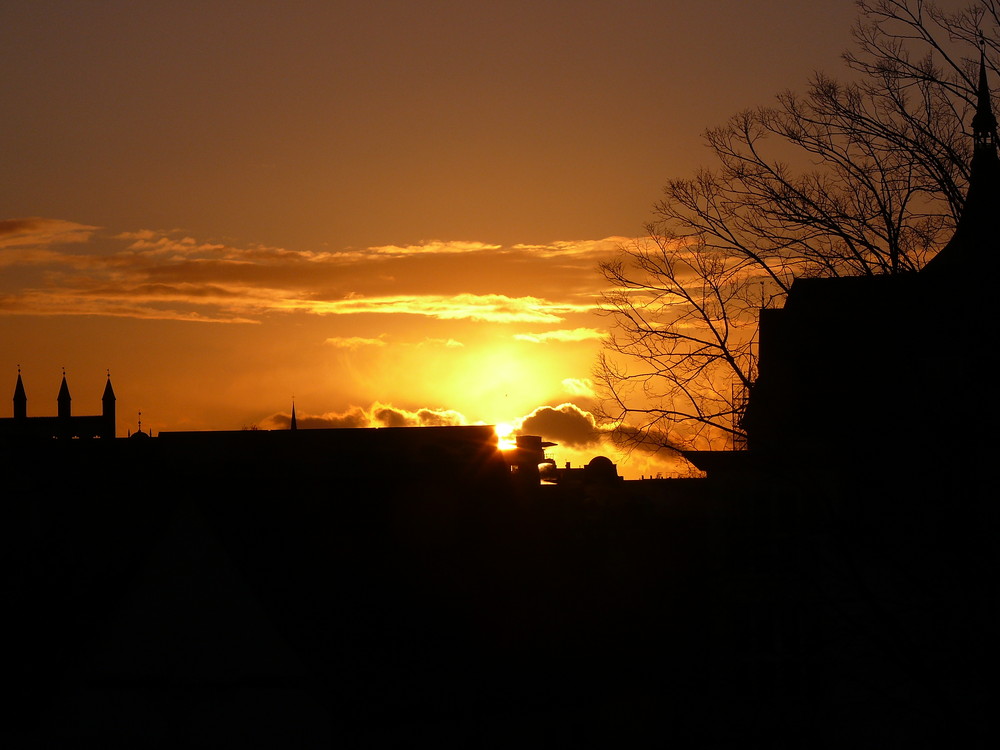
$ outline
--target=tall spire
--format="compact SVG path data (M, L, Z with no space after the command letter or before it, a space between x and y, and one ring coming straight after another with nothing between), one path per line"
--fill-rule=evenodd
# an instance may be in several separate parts
M291 413L290 426L290 430L297 430L297 426L296 413L295 409L294 398L293 400Z
M18 371L16 384L13 398L14 406L14 419L25 419L27 416L27 399L25 390L22 381L20 365L18 365Z
M57 398L57 413L60 418L67 418L71 416L71 398L66 378L65 369L63 367L63 375L61 384Z
M102 400L106 406L109 402L113 405L116 399L110 378L110 372L108 369L107 376L106 386L103 393Z
M997 129L997 119L992 108L990 91L987 78L985 48L985 39L980 32L980 56L979 77L977 89L977 109L972 121L975 153L986 150L996 153Z
M110 369L107 372L107 382L102 397L102 416L105 424L104 431L104 436L112 438L116 437L116 398L112 386L110 376Z

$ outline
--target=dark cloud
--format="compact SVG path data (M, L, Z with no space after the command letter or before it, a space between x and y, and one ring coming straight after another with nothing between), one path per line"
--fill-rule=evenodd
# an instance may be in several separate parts
M456 411L424 408L413 411L387 404L376 403L367 408L354 406L341 413L329 413L321 415L312 415L297 413L296 420L298 429L364 428L438 426L462 425L468 423L463 415ZM290 425L290 413L280 412L263 419L260 426L265 429L288 429Z
M25 218L23 219L16 219L0 220L0 236L27 233L39 229L43 224L44 220L37 218Z
M37 217L25 217L0 220L0 248L17 247L43 247L59 244L75 244L88 242L98 227L66 220Z
M391 407L376 408L372 413L372 419L380 425L387 427L398 427L409 426L409 421L405 412Z
M414 412L396 407L385 405L381 405L372 409L371 417L373 422L377 422L378 426L395 427L460 425L465 423L465 418L457 412L446 410L420 409Z
M571 403L564 403L556 407L545 406L535 409L532 413L521 420L517 434L541 435L544 439L569 447L586 447L600 443L601 433L592 414Z
M369 426L369 416L361 407L352 407L345 412L341 413L330 413L321 415L296 414L297 428L302 429L360 428ZM290 428L290 413L277 413L264 419L261 424L262 428L280 430Z

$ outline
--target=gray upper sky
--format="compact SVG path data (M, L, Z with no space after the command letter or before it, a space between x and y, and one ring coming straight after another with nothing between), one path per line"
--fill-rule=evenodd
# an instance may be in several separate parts
M344 2L335 0L269 1L6 0L0 8L0 94L5 104L0 130L4 179L0 188L3 217L45 216L127 231L180 228L202 239L226 239L308 249L332 249L436 239L513 243L594 238L639 231L664 180L687 174L706 158L700 151L699 133L744 107L767 103L782 88L800 88L814 69L836 70L849 37L855 7L847 0L811 4L787 0L658 0Z

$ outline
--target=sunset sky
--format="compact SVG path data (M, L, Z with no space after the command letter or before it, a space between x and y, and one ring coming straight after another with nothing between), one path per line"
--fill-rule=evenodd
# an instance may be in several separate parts
M52 415L64 366L77 414L97 414L108 368L116 390L120 436L138 426L160 430L284 427L294 397L300 427L474 422L523 424L523 430L559 443L550 456L577 465L600 453L612 457L627 478L658 470L647 455L626 459L601 442L588 417L594 403L589 379L607 322L595 309L603 283L595 265L641 231L666 179L689 174L707 160L700 133L746 107L769 103L782 88L803 88L814 69L839 73L855 12L852 2L621 0L354 2L331 0L158 2L6 0L0 5L0 166L0 416L9 417L18 364L27 390L29 416Z

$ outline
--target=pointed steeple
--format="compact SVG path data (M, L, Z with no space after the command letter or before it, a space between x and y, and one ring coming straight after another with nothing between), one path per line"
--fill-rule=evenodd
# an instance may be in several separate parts
M977 89L977 105L976 112L972 120L975 153L977 154L981 151L989 151L996 156L997 128L997 119L992 109L990 91L986 74L985 40L980 34L980 56L979 77Z
M291 414L290 426L290 430L297 430L297 424L295 406L293 399Z
M110 378L110 371L108 371L106 385L102 397L102 402L106 408L109 403L113 405L116 399Z
M27 399L22 380L20 366L18 366L18 371L16 384L13 398L14 408L14 419L25 419L27 416L26 405L27 407Z
M105 424L104 435L112 438L116 437L116 410L115 406L116 398L112 386L110 378L110 369L107 372L107 382L102 397L102 414Z
M58 417L63 418L69 418L71 415L71 399L64 368L62 380L57 399L57 408Z
M944 273L957 274L971 282L981 282L993 276L985 271L993 267L1000 256L1000 223L996 220L1000 210L1000 158L997 151L997 119L993 112L986 66L985 44L981 37L979 74L976 111L972 121L974 148L965 203L954 234L945 247L927 263L924 269L929 275Z

